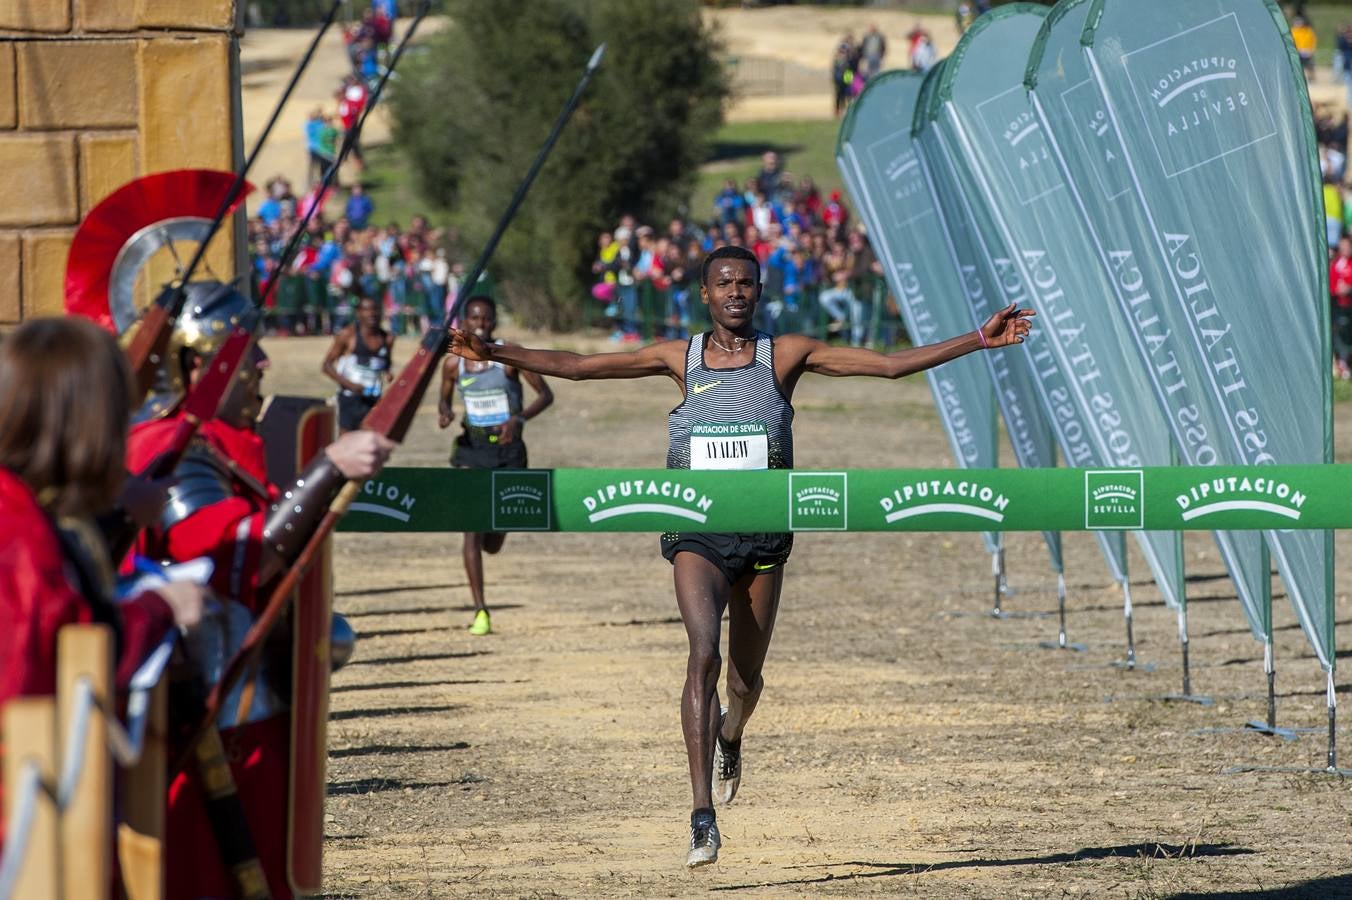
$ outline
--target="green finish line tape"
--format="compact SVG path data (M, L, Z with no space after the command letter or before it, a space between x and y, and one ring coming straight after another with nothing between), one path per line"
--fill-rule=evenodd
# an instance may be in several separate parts
M874 469L843 471L778 470L741 472L652 469L467 470L393 467L366 483L338 530L352 532L472 532L505 531L613 532L950 531L1207 530L1331 529L1352 527L1352 465L1114 469Z

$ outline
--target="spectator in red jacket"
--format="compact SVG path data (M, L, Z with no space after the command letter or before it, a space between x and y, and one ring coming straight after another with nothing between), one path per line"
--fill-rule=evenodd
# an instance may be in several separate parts
M71 318L30 320L0 343L0 705L15 697L55 693L57 633L65 624L103 622L116 634L116 682L123 687L144 658L173 626L191 627L200 620L205 591L195 584L169 584L117 604L113 599L113 569L93 517L113 509L124 491L124 457L134 383L116 339L88 321ZM153 496L135 511L144 522L159 512Z

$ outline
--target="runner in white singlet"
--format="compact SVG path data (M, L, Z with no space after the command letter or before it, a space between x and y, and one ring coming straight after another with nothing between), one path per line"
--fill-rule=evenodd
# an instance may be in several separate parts
M450 464L462 468L527 468L528 458L522 432L525 421L534 417L552 404L554 395L545 380L535 372L519 372L515 367L494 361L474 362L448 354L442 364L438 427L446 429L456 416L451 402L457 385L460 389L465 409L462 434L457 437ZM505 543L506 533L492 532L484 534L468 533L464 534L463 560L476 613L468 629L475 635L491 634L491 617L484 598L482 553L496 554ZM496 325L496 303L489 297L481 295L469 298L464 311L465 326L483 340L505 347L492 336ZM523 409L523 377L536 394L534 401Z

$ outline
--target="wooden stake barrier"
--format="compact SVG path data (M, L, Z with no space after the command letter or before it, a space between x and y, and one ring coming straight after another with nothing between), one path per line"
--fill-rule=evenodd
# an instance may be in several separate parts
M64 851L61 869L63 900L104 900L108 894L112 870L113 764L108 745L109 717L115 715L113 660L113 634L105 624L62 627L58 635L57 720L61 758L75 750L71 743L81 737L71 732L79 696L78 684L86 680L93 692L88 727L83 733L82 763L72 791L60 816L60 841Z
M29 761L39 763L43 784L54 785L58 766L56 704L52 697L13 699L5 704L0 722L4 741L5 816L8 822L12 806L19 800L13 788L18 784L24 764ZM59 817L55 800L47 790L40 790L21 871L14 892L14 897L26 900L57 900L60 895Z
M164 848L167 780L167 710L168 680L162 677L151 694L141 758L136 765L120 773L123 820L118 827L118 849L122 884L129 900L161 900L164 893Z

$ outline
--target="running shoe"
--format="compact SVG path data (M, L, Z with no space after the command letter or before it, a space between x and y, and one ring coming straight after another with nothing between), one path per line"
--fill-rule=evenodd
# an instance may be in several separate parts
M700 811L691 814L691 832L690 849L687 859L687 867L695 868L716 862L721 843L721 839L714 815L710 812Z
M741 738L734 742L725 741L721 735L722 724L726 717L726 706L722 712L719 729L717 736L713 764L713 775L712 790L714 799L726 805L732 801L736 795L740 783L741 773Z
M469 628L470 634L478 636L487 635L492 633L491 620L489 612L485 609L479 609L476 614L472 624Z

